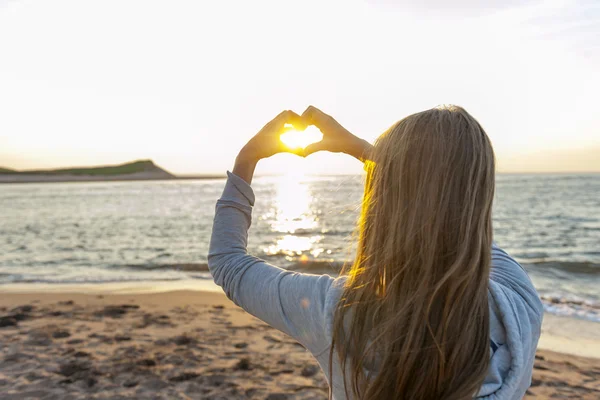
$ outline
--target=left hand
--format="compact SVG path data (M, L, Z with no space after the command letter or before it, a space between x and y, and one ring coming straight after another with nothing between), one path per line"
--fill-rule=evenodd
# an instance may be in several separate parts
M290 110L285 110L268 123L243 147L238 156L238 159L244 162L255 163L262 159L270 157L275 154L285 152L296 154L303 157L303 149L292 149L288 147L280 140L280 136L288 130L293 129L302 131L307 127L302 117ZM286 127L285 124L292 125L292 128Z

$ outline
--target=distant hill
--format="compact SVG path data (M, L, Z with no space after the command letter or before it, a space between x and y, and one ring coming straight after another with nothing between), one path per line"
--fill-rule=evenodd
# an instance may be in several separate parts
M0 183L49 182L55 182L121 180L145 180L174 179L177 177L154 164L152 160L141 160L133 162L118 165L91 167L78 167L57 169L37 170L28 170L20 171L4 168L0 168Z

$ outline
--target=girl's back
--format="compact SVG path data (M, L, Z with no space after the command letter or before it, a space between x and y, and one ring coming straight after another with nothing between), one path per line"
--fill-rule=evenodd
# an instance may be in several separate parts
M388 399L397 398L424 399L464 399L472 397L510 399L521 398L529 385L543 311L535 289L522 267L492 242L491 211L494 189L494 158L489 139L477 122L463 109L453 107L425 111L402 120L381 136L373 148L362 148L330 117L311 107L302 118L292 115L292 123L313 123L323 131L325 139L306 153L321 149L347 152L367 161L367 177L360 222L357 258L341 278L293 273L270 265L246 253L247 231L250 225L254 194L249 184L257 158L239 157L217 206L208 264L215 280L233 301L252 314L297 339L316 357L329 381L334 398ZM268 124L253 140L263 152L274 128ZM340 148L346 139L351 144Z

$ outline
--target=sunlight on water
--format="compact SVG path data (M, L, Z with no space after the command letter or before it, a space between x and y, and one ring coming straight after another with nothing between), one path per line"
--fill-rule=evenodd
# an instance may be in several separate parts
M315 249L312 251L312 246L322 238L320 235L309 237L300 237L292 235L286 235L282 238L277 240L276 244L268 247L265 251L268 254L284 254L292 256L294 255L298 256L305 252L311 251L312 255L322 253L322 249Z
M272 229L277 232L294 234L297 230L308 230L317 227L317 221L311 210L312 197L307 183L303 181L305 176L301 175L287 175L282 177L278 184L276 198L274 202L276 209L276 215L274 223L272 225Z
M276 197L274 203L274 220L271 225L272 230L286 235L277 239L276 243L264 249L265 253L270 255L281 254L289 256L298 256L307 251L315 257L324 250L313 247L322 239L321 235L307 236L307 233L315 229L318 225L318 220L311 207L313 200L306 178L303 174L289 174L278 180Z

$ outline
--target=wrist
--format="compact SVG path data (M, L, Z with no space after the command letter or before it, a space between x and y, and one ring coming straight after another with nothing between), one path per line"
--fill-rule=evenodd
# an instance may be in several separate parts
M369 159L372 146L370 143L363 139L356 137L352 144L350 154L354 157L363 162Z
M248 145L245 145L240 151L237 156L235 162L236 160L236 165L237 163L246 164L257 164L260 159L261 158L256 155L256 153L253 148Z
M239 177L245 181L249 184L251 184L254 173L258 160L251 151L242 149L236 158L232 172Z

